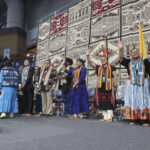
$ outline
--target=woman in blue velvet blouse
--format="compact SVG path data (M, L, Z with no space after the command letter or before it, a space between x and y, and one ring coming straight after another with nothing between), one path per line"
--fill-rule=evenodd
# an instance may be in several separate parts
M80 59L77 59L76 62L76 68L74 68L71 70L66 70L64 71L68 74L72 74L73 77L72 88L70 92L70 113L72 114L72 118L75 119L79 119L83 118L83 113L88 113L89 111L88 96L86 84L86 78L87 72L86 68L84 64L85 63L84 60Z

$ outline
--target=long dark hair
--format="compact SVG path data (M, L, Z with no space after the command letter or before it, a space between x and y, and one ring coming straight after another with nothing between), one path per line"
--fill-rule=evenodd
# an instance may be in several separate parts
M13 65L13 61L11 59L7 59L6 61L5 59L4 66L5 67L12 67Z
M85 61L83 59L79 58L76 60L82 63L82 65L85 65Z

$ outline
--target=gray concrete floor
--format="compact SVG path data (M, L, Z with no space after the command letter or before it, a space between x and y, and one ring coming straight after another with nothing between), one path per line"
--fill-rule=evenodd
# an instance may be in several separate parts
M131 126L128 123L130 122L128 120L115 122L111 123L103 122L98 121L100 120L92 119L88 119L76 120L67 118L59 117L38 117L32 116L28 117L18 116L12 119L6 119L0 120L0 150L150 150L150 127L142 127L141 125Z

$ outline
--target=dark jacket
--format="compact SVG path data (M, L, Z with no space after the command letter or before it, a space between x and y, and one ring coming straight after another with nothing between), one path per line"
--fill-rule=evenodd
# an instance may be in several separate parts
M70 75L67 74L65 79L66 81L66 83L63 83L63 85L60 84L62 79L59 80L59 89L61 89L66 92L69 92L71 88L72 84L73 77L74 76ZM65 73L66 72L62 72L60 69L59 75L64 75ZM72 67L71 66L70 70L74 69Z
M31 66L28 73L27 81L26 79L25 87L27 87L27 86L31 88L33 88L32 79L33 79L34 71L34 70ZM21 79L22 77L22 71L21 73Z

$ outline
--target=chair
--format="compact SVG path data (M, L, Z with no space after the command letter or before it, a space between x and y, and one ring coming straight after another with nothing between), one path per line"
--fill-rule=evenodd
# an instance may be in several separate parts
M96 89L94 88L90 88L92 89L88 89L88 97L89 105L90 113L94 114L95 113L96 113L95 103L96 99L95 92L96 94Z
M124 101L125 91L125 87L127 87L123 84L119 86L118 86L116 95L116 99L115 103L116 109L114 110L114 114L120 121L122 119L123 115Z
M64 102L62 96L62 91L60 90L57 91L53 92L52 97L53 95L53 102L54 114L55 112L57 116L60 116L61 113L63 116L64 112Z

